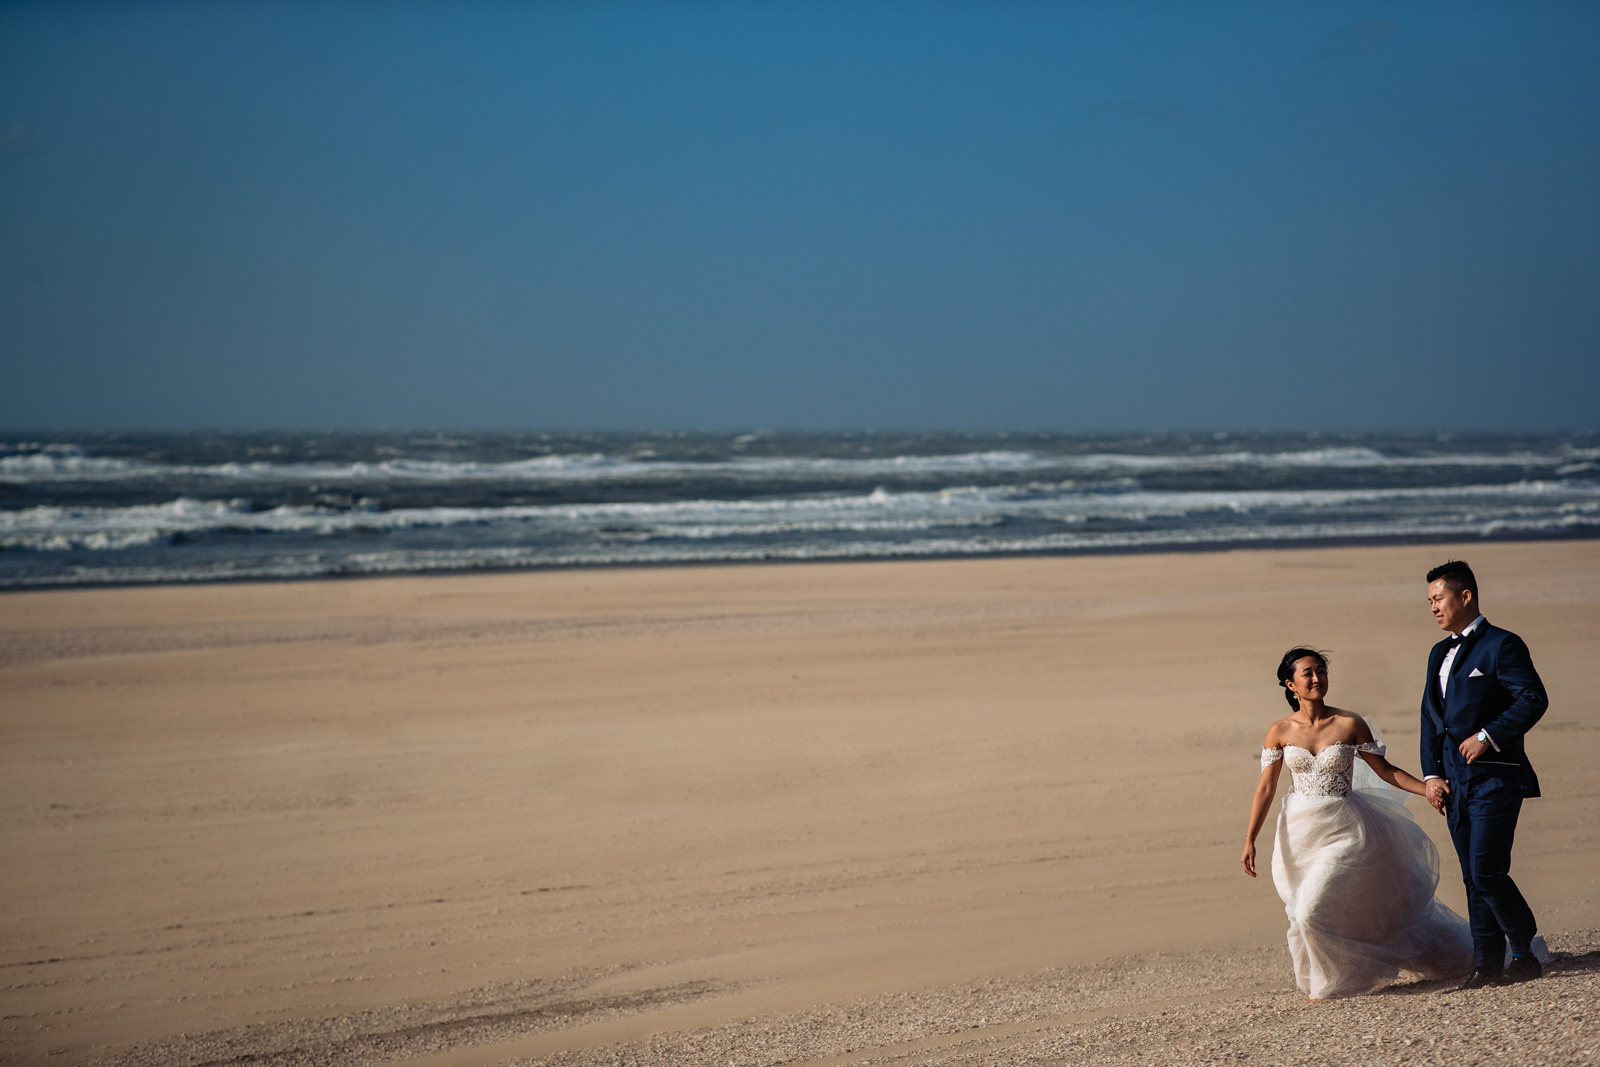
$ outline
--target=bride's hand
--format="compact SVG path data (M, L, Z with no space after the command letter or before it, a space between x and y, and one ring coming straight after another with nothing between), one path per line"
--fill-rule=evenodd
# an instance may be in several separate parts
M1430 778L1424 784L1424 795L1427 800L1441 815L1445 814L1445 800L1450 791L1449 783L1444 778Z
M1256 846L1254 840L1247 840L1241 859L1245 872L1252 878L1256 878L1255 860Z

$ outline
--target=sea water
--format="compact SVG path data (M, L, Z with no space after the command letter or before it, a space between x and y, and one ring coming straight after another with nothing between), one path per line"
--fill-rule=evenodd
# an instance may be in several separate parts
M1499 435L1291 434L661 433L75 434L0 437L0 588L277 578L483 569L773 560L861 559L1221 548L1235 546L1600 536L1600 434Z

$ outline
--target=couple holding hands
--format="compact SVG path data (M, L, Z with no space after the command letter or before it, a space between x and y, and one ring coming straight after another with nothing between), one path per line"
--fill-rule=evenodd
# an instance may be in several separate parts
M1471 989L1538 978L1542 969L1534 950L1536 919L1508 871L1522 799L1539 796L1538 782L1524 752L1523 737L1547 709L1547 697L1524 641L1482 616L1476 580L1468 564L1453 560L1427 572L1427 595L1433 617L1448 635L1430 651L1421 708L1421 781L1387 762L1385 747L1359 715L1327 706L1328 674L1325 656L1313 649L1295 648L1284 655L1277 677L1294 712L1268 729L1242 860L1245 871L1255 877L1255 840L1266 819L1285 763L1293 778L1276 826L1271 873L1289 916L1288 941L1299 987L1312 1001L1371 992L1391 982L1402 969L1434 980L1468 975L1460 988ZM1446 818L1467 889L1467 921L1437 901L1438 853L1394 789L1422 795Z

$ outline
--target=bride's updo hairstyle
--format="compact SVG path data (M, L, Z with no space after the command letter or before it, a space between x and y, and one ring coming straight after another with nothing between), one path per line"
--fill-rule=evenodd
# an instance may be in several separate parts
M1277 671L1278 684L1283 687L1285 698L1293 710L1299 710L1300 704L1298 697L1289 688L1287 684L1295 672L1295 664L1300 660L1308 657L1316 659L1325 671L1328 667L1328 662L1324 653L1310 648L1298 647L1289 650L1284 654Z

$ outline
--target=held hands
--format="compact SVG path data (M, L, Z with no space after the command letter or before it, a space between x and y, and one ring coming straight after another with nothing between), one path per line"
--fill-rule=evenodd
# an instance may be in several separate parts
M1442 778L1431 778L1424 783L1424 795L1427 800L1441 815L1445 814L1445 802L1450 790L1448 782Z
M1489 744L1480 741L1475 736L1462 741L1459 747L1459 752L1469 765L1491 749Z
M1245 872L1252 878L1256 878L1255 858L1256 848L1254 840L1247 840L1241 860Z

